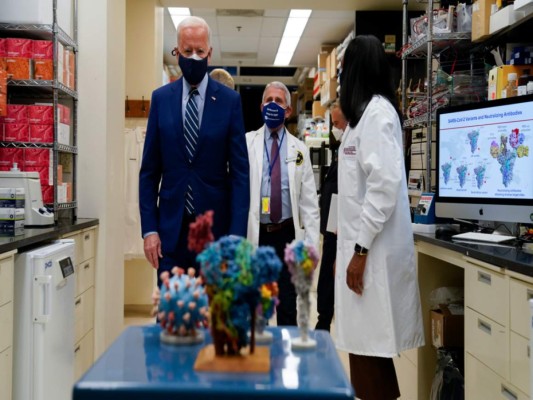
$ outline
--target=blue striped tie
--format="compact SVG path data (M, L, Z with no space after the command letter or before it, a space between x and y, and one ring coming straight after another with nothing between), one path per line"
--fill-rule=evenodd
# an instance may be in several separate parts
M199 123L198 108L194 98L194 96L200 94L196 88L192 88L189 92L189 98L186 106L184 124L184 133L186 149L189 163L191 163L197 146L199 130ZM192 188L189 183L187 190L185 205L186 210L189 215L194 215L194 208Z

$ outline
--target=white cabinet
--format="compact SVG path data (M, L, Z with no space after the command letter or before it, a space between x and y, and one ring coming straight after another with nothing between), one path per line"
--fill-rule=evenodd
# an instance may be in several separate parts
M427 344L423 347L403 353L395 362L402 400L425 400L429 397L436 364L436 350L431 347L428 315L429 309L429 294L434 288L444 286L464 286L465 296L465 398L469 400L486 399L523 400L530 398L531 373L530 360L530 313L528 301L533 297L533 278L513 272L442 247L422 241L416 241L416 257L426 339Z
M64 238L74 239L76 245L75 250L76 263L75 268L76 279L75 310L75 344L74 348L75 356L75 380L79 379L84 372L91 366L94 360L94 329L95 295L96 244L97 228L89 228L84 230L66 235Z
M0 255L0 400L12 400L12 362L13 356L12 352L13 338L13 311L14 273L14 255L17 251L11 251Z

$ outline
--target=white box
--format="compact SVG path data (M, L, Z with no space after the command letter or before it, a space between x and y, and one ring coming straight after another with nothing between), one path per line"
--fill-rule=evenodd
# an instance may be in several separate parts
M0 0L0 12L1 18L3 23L40 24L53 24L53 0ZM57 16L59 25L72 39L73 33L73 0L57 0Z
M67 184L65 183L63 183L59 185L58 184L57 189L58 203L66 203L67 201Z
M495 13L490 16L490 33L492 34L501 30L508 27L513 24L517 21L525 17L525 11L515 11L513 3Z
M533 12L533 0L515 0L514 5L514 10L517 11L523 11L528 15Z
M5 221L13 221L24 220L25 215L24 212L24 208L0 208L0 220Z
M62 123L59 123L58 126L57 138L57 142L63 144L68 145L72 144L70 142L70 126L66 124Z

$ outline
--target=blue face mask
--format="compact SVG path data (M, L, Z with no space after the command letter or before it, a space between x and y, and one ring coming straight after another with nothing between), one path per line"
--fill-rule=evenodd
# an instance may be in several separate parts
M266 125L269 129L273 129L278 127L284 123L285 117L285 109L276 103L275 102L271 102L264 105L262 112L263 119Z
M201 58L195 54L188 58L185 57L180 54L178 59L178 63L183 75L184 79L191 85L196 85L200 83L204 77L207 72L208 64L208 57Z

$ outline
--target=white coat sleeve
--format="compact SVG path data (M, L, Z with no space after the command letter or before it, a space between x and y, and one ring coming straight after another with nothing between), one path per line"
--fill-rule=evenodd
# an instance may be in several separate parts
M319 229L320 223L320 216L319 212L317 191L309 151L306 146L302 146L301 150L304 156L304 165L300 190L299 207L300 219L305 231L305 241L313 244L318 251L319 237L320 233Z
M401 135L401 129L398 117L393 107L384 99L369 103L368 115L364 119L357 152L357 158L366 178L365 191L361 213L361 224L358 237L356 242L362 247L371 248L374 239L383 229L385 224L392 214L396 206L397 200L401 190L403 167L403 153L399 139Z

